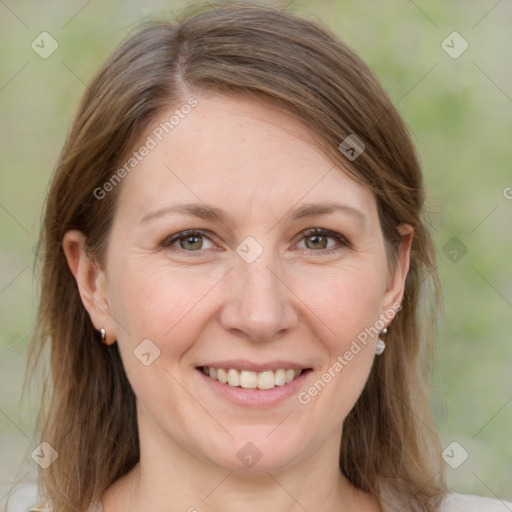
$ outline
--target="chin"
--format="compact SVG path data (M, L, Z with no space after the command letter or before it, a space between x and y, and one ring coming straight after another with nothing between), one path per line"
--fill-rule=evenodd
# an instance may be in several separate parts
M215 453L208 453L208 458L216 465L230 471L255 474L260 473L275 473L285 470L297 462L303 452L304 436L297 438L283 429L281 433L273 431L266 424L264 428L241 428L234 437L229 439L222 448L218 448Z

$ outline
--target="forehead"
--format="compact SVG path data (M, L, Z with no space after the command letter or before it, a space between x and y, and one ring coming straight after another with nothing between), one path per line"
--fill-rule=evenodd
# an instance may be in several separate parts
M139 218L153 208L162 208L181 201L202 202L231 210L238 215L252 211L264 212L271 210L277 215L299 203L343 201L361 209L376 210L373 194L365 187L356 182L337 167L313 144L313 134L305 125L290 115L270 106L249 99L214 96L195 96L198 105L176 116L176 107L162 113L150 126L135 149L136 153L144 145L151 147L137 163L123 181L118 210Z

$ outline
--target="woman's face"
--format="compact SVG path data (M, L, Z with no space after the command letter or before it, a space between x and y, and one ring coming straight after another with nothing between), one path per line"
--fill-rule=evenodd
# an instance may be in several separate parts
M104 267L89 280L94 301L87 306L95 327L104 327L110 340L117 340L126 371L137 398L141 449L158 453L184 453L197 460L225 468L279 470L323 452L336 459L344 420L361 394L375 357L376 331L389 323L402 295L411 237L406 237L395 273L389 270L374 195L337 168L310 143L311 135L304 125L270 108L247 100L198 95L196 105L167 134L153 131L172 116L174 108L155 121L134 151L152 138L156 145L146 153L123 180ZM303 372L288 384L291 375Z

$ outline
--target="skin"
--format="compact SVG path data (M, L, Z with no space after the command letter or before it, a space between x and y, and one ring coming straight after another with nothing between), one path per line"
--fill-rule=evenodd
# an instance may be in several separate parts
M349 511L375 512L382 509L374 498L352 486L339 470L338 456L344 420L364 388L375 357L376 337L372 339L307 405L300 404L295 395L274 406L252 407L233 404L212 390L195 366L221 359L245 359L251 361L292 360L312 369L300 390L307 390L350 346L353 340L402 298L412 238L412 227L400 225L403 240L396 269L389 269L374 195L332 164L311 142L309 130L295 119L255 101L211 95L194 95L199 103L123 181L103 269L85 253L83 234L70 230L62 241L68 262L94 326L107 330L107 343L117 342L129 380L137 397L141 459L134 469L107 489L102 498L105 512L212 510ZM224 223L176 213L158 216L143 224L140 220L150 212L189 200L224 209L228 218ZM339 202L361 211L365 220L341 210L292 221L287 212L307 203ZM160 356L148 367L134 356L133 350L146 338L159 347ZM254 262L248 264L235 250L250 235L264 248ZM236 453L250 441L261 452L261 459L250 469L239 460ZM319 240L303 231L314 227L337 231L351 243L345 247L332 238ZM166 247L161 242L187 229L208 230L204 237L187 246L187 236ZM172 109L161 116L140 141L160 122L169 118Z

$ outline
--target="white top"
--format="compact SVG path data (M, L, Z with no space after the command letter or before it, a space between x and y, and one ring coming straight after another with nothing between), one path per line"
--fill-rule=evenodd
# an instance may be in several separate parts
M465 495L456 493L452 493L447 496L439 512L512 512L512 503L501 500L471 495ZM36 484L23 484L17 486L10 495L6 512L26 512L37 511L46 512L50 510L43 507L38 507L41 503ZM100 504L98 507L91 507L90 512L104 512Z
M455 493L451 493L447 497L440 511L441 512L512 512L512 503L498 499L489 498L471 495L466 495Z

